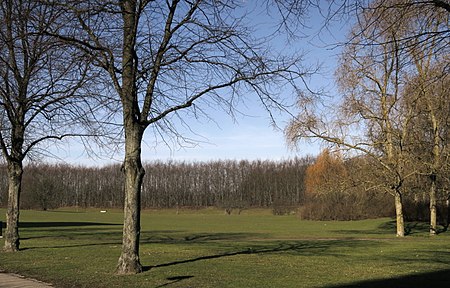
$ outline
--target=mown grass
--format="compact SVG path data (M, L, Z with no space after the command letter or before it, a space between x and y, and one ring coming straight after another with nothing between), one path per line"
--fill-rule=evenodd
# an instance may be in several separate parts
M141 261L147 271L138 275L118 276L113 274L121 248L121 230L122 214L119 210L101 214L98 210L21 211L21 252L15 253L0 252L0 269L39 279L53 284L57 287L447 287L450 276L450 233L443 233L435 237L427 236L427 226L410 223L410 235L404 239L396 239L394 224L391 219L382 219L342 222L299 221L295 216L274 216L263 210L249 210L240 215L224 215L222 211L209 209L196 211L182 211L177 215L174 210L146 211L142 213ZM6 212L0 208L1 216Z

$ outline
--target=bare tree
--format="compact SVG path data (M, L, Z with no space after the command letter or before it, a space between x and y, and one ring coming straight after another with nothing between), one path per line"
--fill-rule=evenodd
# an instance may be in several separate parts
M415 132L411 131L409 139L404 139L412 145L423 144L425 139L431 140L420 149L408 152L416 155L410 158L420 159L420 167L426 167L427 172L422 172L428 175L431 182L429 195L430 199L430 232L433 236L436 232L436 181L443 168L442 162L445 158L446 144L443 135L447 132L446 124L447 120L441 116L447 114L442 96L441 92L445 86L445 75L448 71L448 50L450 30L449 21L450 3L446 1L408 1L391 0L387 1L376 1L371 9L375 9L380 11L364 19L364 30L377 26L380 18L391 18L396 20L386 24L372 36L379 36L392 28L399 29L395 39L389 39L388 41L398 41L399 54L403 54L408 64L403 70L408 70L409 75L407 79L405 94L403 100L409 105L407 109L415 113L413 128ZM417 125L423 117L428 118L427 124L431 127L431 131L425 132L426 127ZM421 137L416 134L423 128L425 133ZM423 156L427 154L426 150L430 152L430 158L426 160ZM370 41L364 44L371 44Z
M449 153L448 135L449 131L449 83L448 71L443 70L444 61L440 62L437 66L432 65L431 57L435 58L437 56L428 50L426 57L421 57L422 59L415 61L417 70L412 76L407 85L406 93L413 95L414 103L405 103L405 105L410 105L412 109L418 110L418 117L414 120L413 129L410 133L410 137L414 139L414 146L411 152L415 155L416 162L415 163L420 169L420 174L425 176L429 179L425 183L429 182L430 222L430 234L434 236L437 232L437 212L438 190L444 191L445 189L443 178L446 177L446 172Z
M80 134L74 124L85 118L83 114L86 102L81 97L75 97L77 92L86 81L88 75L85 61L81 61L80 54L74 49L68 46L62 46L53 39L43 34L56 20L60 16L57 11L50 6L45 6L35 1L26 1L4 0L0 5L0 122L0 143L1 153L6 161L8 177L8 195L7 224L4 250L9 251L19 251L19 236L18 232L19 210L19 202L23 171L23 161L34 152L39 152L39 148L44 140L57 140L71 135Z
M336 21L353 21L355 16L357 22L364 23L364 27L361 27L360 31L347 40L350 42L355 39L367 30L374 32L382 15L396 15L396 18L399 23L409 22L411 13L417 13L421 15L421 21L416 24L424 25L419 29L407 35L403 35L396 39L403 47L412 47L418 44L417 39L427 40L431 38L439 39L439 41L446 41L450 35L450 30L448 25L441 25L436 29L422 29L425 28L430 28L427 23L433 23L436 14L443 14L448 16L450 12L450 2L446 0L360 0L350 1L331 1L322 10L325 25L331 25ZM381 36L385 31L377 29L378 31L373 34L374 37ZM374 13L368 16L366 12L377 9L378 13ZM393 27L386 26L385 28L389 29ZM363 20L360 15L365 15Z
M419 110L417 120L416 131L410 134L417 137L415 142L419 142L422 149L415 150L416 159L421 159L421 167L425 168L424 172L429 178L431 183L429 191L430 209L430 234L434 236L437 232L437 188L438 178L442 177L448 152L448 140L446 136L448 132L448 95L449 49L450 40L442 38L438 32L444 27L449 28L449 12L425 10L411 15L409 21L404 24L408 26L407 31L419 31L422 35L410 40L410 48L406 50L411 61L412 65L409 79L405 93L409 93L415 96L406 103L413 109Z
M349 37L351 41L345 48L340 60L340 67L337 73L338 82L344 95L341 103L340 114L330 114L336 116L332 119L328 118L327 111L321 115L318 109L315 114L305 108L299 116L291 122L287 130L287 136L288 140L295 143L301 138L318 138L337 146L359 152L376 159L381 168L385 171L379 183L384 186L386 190L394 196L397 219L397 236L405 236L402 197L402 186L408 178L418 172L409 164L411 160L407 141L409 129L413 119L418 116L416 111L402 106L402 97L408 96L403 93L405 77L408 70L408 59L405 52L409 43L398 40L407 35L408 26L398 20L395 14L386 13L385 9L379 9L377 4L384 1L374 1L371 7L359 15L359 21L352 31ZM378 19L377 23L372 22L374 18Z
M139 273L143 270L139 258L140 212L141 188L145 171L141 162L141 146L144 133L147 129L165 136L168 132L178 136L174 123L176 119L186 124L189 118L207 114L205 108L216 106L232 113L241 96L251 93L260 99L263 106L269 111L284 106L276 94L281 85L288 83L297 90L299 82L307 73L300 66L300 57L287 57L273 52L267 44L269 39L255 36L255 31L251 30L242 1L184 1L180 0L162 1L141 1L125 0L116 2L106 1L74 1L60 5L67 10L67 17L72 17L74 26L55 36L94 56L96 65L104 69L121 103L123 129L125 136L125 155L123 165L125 180L125 203L122 253L117 267L117 274ZM299 4L309 1L295 1L297 6L291 6L288 1L275 1L279 9L300 17L304 10Z

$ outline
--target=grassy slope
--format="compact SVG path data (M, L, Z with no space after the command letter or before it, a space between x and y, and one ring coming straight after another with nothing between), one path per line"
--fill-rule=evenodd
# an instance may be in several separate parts
M439 287L440 283L450 280L450 263L449 232L430 239L422 225L411 226L411 235L403 239L395 239L393 223L390 219L382 219L347 222L326 222L300 221L293 216L273 216L266 211L246 211L241 215L223 215L222 211L206 210L194 212L186 211L176 215L174 211L147 211L142 214L141 261L148 271L138 275L126 276L114 276L113 272L120 253L122 215L118 210L100 214L98 210L84 211L67 211L60 210L46 212L22 211L21 245L23 251L12 254L0 252L0 268L53 283L58 287L336 287L346 284L364 287L403 287ZM433 285L426 285L421 282L431 278L435 279ZM1 216L6 212L0 208Z

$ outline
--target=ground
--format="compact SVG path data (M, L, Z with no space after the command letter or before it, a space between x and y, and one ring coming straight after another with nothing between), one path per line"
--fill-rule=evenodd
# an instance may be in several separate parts
M122 213L118 210L110 210L102 214L99 209L63 209L54 211L21 211L21 251L17 253L0 253L0 269L16 273L51 283L58 287L86 286L91 287L391 287L445 287L450 279L450 250L448 243L450 236L448 232L432 237L428 236L426 223L408 223L410 235L402 239L395 237L394 221L388 218L357 221L339 222L301 221L295 215L283 216L272 216L269 210L247 210L239 215L225 215L222 210L208 209L192 211L158 210L142 212L141 261L145 268L145 273L128 276L117 276L113 274L121 250L121 231Z

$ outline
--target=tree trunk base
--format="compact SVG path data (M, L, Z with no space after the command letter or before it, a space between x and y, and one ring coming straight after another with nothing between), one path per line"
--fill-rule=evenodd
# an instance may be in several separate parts
M8 252L17 252L21 249L19 249L20 245L20 240L19 238L17 229L12 229L12 232L11 230L7 228L5 235L5 239L3 251ZM12 227L14 225L12 224L8 224ZM18 225L19 224L15 224L17 228Z
M16 252L20 251L19 250L19 246L13 243L11 243L5 242L5 244L3 250L5 252L11 253Z
M138 257L129 257L122 255L119 259L119 261L116 270L116 274L120 275L124 275L137 274L142 272L143 271L143 267L140 262Z

